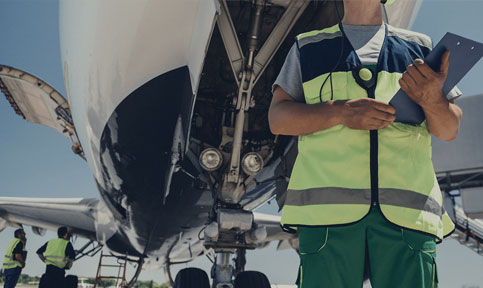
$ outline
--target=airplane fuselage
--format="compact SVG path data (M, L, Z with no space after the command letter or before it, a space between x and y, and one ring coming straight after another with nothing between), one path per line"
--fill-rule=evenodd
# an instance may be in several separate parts
M198 237L199 228L207 221L208 214L213 204L212 192L202 185L197 186L190 172L170 174L173 140L176 133L186 140L190 127L190 121L206 49L213 29L216 9L214 1L164 1L145 1L61 1L60 8L61 46L65 84L76 128L102 199L113 214L113 224L117 227L116 235L106 243L109 248L119 253L134 255L147 255L158 259L159 263L168 260L158 258L171 253L171 257L183 260L191 259L201 253L203 248ZM171 183L169 191L165 188L168 178Z

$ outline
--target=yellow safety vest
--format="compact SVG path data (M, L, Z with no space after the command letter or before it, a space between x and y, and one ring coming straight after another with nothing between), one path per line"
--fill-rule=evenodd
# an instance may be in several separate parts
M282 226L288 230L295 229L299 226L323 226L356 223L369 213L372 205L379 205L385 218L396 225L434 235L439 240L453 232L454 225L444 209L442 195L435 175L431 157L431 137L425 122L420 125L410 125L399 123L394 123L383 129L372 132L365 130L356 130L340 125L299 137L298 154L289 183L286 200L282 213ZM304 95L307 104L314 104L331 100L348 100L368 97L368 92L357 84L352 74L354 67L361 67L360 60L339 26L339 24L326 29L301 34L297 38L302 74ZM372 97L387 104L400 87L398 81L415 56L423 59L431 51L431 41L426 35L399 29L386 25L386 35L377 66L377 84L372 92ZM342 46L344 49L338 62L337 56ZM330 73L332 78L323 85Z
M46 250L43 254L46 259L45 263L48 265L52 265L62 269L66 268L68 263L68 259L65 253L67 245L68 245L69 241L61 238L51 239L47 244Z
M20 239L16 238L14 238L10 243L7 249L4 257L3 268L4 269L10 269L18 267L22 267L21 263L15 259L13 252L16 247L21 241Z

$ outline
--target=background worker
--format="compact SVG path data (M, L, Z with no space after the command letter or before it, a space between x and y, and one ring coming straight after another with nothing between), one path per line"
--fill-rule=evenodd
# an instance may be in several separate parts
M282 214L282 226L288 230L298 230L301 258L299 287L307 288L316 287L346 288L361 287L365 273L370 276L372 288L401 287L425 288L437 286L435 241L440 241L454 230L454 226L442 205L442 198L431 161L431 134L448 142L457 136L462 112L452 101L460 94L456 88L447 96L441 91L449 65L448 51L442 56L440 70L435 72L422 61L432 48L431 40L426 35L383 25L380 0L344 0L344 15L339 24L322 30L305 33L298 36L274 85L273 97L269 112L269 121L272 133L299 136L298 155L292 173ZM427 120L419 125L395 123L395 108L388 103L400 86L424 111ZM335 7L334 13L341 14Z
M14 239L10 243L6 251L4 259L3 266L5 278L4 288L14 288L17 283L22 270L25 266L26 256L27 254L25 250L26 240L26 235L23 229L18 229L14 231Z
M69 240L70 236L66 227L60 227L57 232L58 238L50 240L37 250L37 253L40 259L46 264L45 281L45 287L54 288L63 288L64 284L65 270L71 268L75 257L75 252L72 245Z

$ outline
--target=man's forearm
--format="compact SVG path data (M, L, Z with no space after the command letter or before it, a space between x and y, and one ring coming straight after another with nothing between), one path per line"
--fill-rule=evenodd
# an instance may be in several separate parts
M330 128L340 124L352 129L367 130L374 130L381 129L387 126L395 120L395 108L385 103L368 98L363 98L348 100L339 100L309 105L297 102L287 93L281 88L277 88L274 93L268 115L270 127L273 134L290 135L299 136Z
M451 141L455 139L457 135L459 130L459 126L462 116L462 112L460 108L447 100L441 94L441 100L436 103L430 104L432 105L423 106L429 130L433 135L439 139L446 141Z
M46 260L44 255L39 253L37 254L39 258L40 258L42 262L46 262L44 261Z
M309 105L292 101L282 101L271 107L271 113L269 113L269 120L272 133L276 134L297 136L312 133L316 131L327 129L342 123L342 116L344 113L344 105L342 101L331 101L323 103Z
M25 267L25 261L22 256L21 254L15 254L15 259L23 266L21 267Z

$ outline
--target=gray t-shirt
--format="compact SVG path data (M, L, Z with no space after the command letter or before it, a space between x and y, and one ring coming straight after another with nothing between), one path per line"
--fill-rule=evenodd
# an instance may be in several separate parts
M385 33L385 25L369 26L343 25L344 32L359 58L364 65L371 64L377 64L378 58L384 41ZM300 57L299 52L295 44L294 44L289 52L278 76L272 87L272 92L277 85L286 91L286 92L298 102L305 102L302 83L302 76L300 64ZM456 99L463 94L461 92L456 86L447 96L448 100Z

